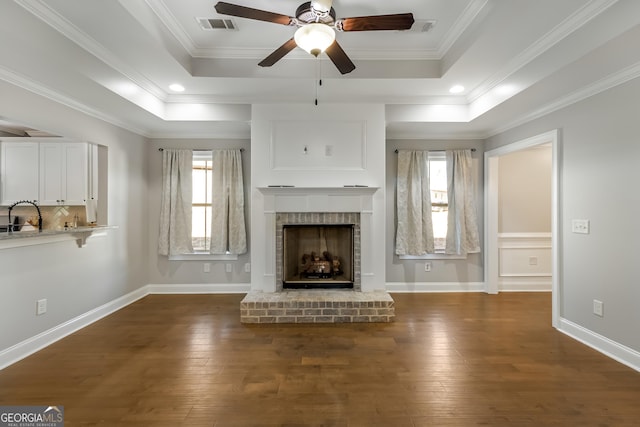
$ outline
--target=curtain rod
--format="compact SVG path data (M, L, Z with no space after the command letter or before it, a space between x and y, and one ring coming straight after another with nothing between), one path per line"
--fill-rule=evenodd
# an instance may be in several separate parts
M208 149L195 149L192 151L211 151ZM160 152L164 151L164 148L158 148L158 152L159 150ZM240 151L243 152L245 151L244 148L240 148Z
M422 151L439 152L444 152L447 150L424 150ZM476 149L474 148L469 149L473 152L476 152ZM397 149L393 151L397 154L400 151Z

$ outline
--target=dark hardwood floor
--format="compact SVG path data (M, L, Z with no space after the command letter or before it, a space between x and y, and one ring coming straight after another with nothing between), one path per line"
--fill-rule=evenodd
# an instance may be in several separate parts
M13 365L0 371L0 405L64 405L66 426L96 425L111 426L462 426L636 426L640 424L640 374L551 329L550 294L509 293L493 295L473 294L392 294L396 302L396 322L388 324L272 325L244 325L239 322L239 303L243 295L151 295Z

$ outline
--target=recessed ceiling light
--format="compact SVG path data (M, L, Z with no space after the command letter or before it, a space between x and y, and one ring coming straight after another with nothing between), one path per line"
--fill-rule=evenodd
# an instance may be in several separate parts
M185 87L180 84L174 83L173 85L172 83L169 87L170 90L176 92L183 92L185 89Z
M451 87L449 91L450 93L455 94L461 93L465 90L464 86L460 85L455 85Z

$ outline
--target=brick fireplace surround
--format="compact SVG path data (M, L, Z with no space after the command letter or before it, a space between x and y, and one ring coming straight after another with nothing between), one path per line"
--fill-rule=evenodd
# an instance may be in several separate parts
M267 268L263 274L266 282L260 289L253 288L240 303L241 319L242 323L341 323L364 322L391 322L395 316L394 302L388 292L380 290L362 292L362 266L371 260L362 259L371 256L370 237L372 230L372 198L375 188L356 189L352 188L268 188L258 188L262 194L265 219L265 262ZM354 289L303 289L287 290L282 288L282 230L284 224L355 224L354 255L354 270L355 274ZM264 291L264 287L271 287L273 292Z
M358 292L351 290L288 290L274 293L251 292L243 299L240 306L242 323L345 323L368 322L391 322L394 317L394 302L390 295L384 291L366 292Z

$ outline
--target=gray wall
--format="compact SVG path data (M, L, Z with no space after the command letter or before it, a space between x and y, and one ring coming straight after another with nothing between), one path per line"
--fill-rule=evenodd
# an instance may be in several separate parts
M498 232L503 233L551 233L552 163L551 146L545 146L522 150L499 157L498 201L499 205Z
M120 228L108 232L105 237L90 238L86 247L80 248L72 241L0 250L0 351L54 327L146 285L146 263L148 247L148 229L141 225L146 223L148 216L146 204L139 202L146 197L146 154L144 138L83 114L0 80L0 116L71 138L108 146L108 211L109 223ZM40 317L35 315L36 299L48 299L48 312Z
M640 78L626 83L536 120L491 138L486 143L486 149L492 149L554 129L560 129L561 194L560 209L560 273L561 317L634 350L640 352L640 334L636 331L640 321L640 274L637 268L640 246L636 240L640 233L640 192L637 187L640 177L640 123L638 116L640 109ZM591 223L591 233L587 235L571 233L571 219L588 219ZM592 314L592 299L604 301L604 318Z
M473 140L438 141L434 140L388 140L386 152L386 243L386 282L483 282L483 262L481 254L469 254L466 260L428 260L432 266L432 272L424 272L424 266L425 260L401 260L395 253L396 211L396 190L397 160L396 149L409 149L432 150L475 148L478 150L473 153L473 164L475 169L476 199L481 242L483 238L483 156L482 141Z
M149 191L146 199L150 210L148 221L149 238L148 243L149 258L148 269L148 280L150 284L249 284L251 280L251 272L245 272L244 268L246 263L250 263L250 250L251 246L250 229L250 185L251 181L250 172L250 140L216 140L190 139L186 140L166 139L153 139L146 149L149 166ZM162 157L159 148L210 149L244 148L242 156L243 164L243 178L245 189L245 216L249 251L245 254L239 255L237 261L169 261L167 257L158 255L157 251L159 222L159 215L161 203ZM203 263L210 263L210 272L204 273ZM224 266L228 263L232 264L232 273L227 273Z

